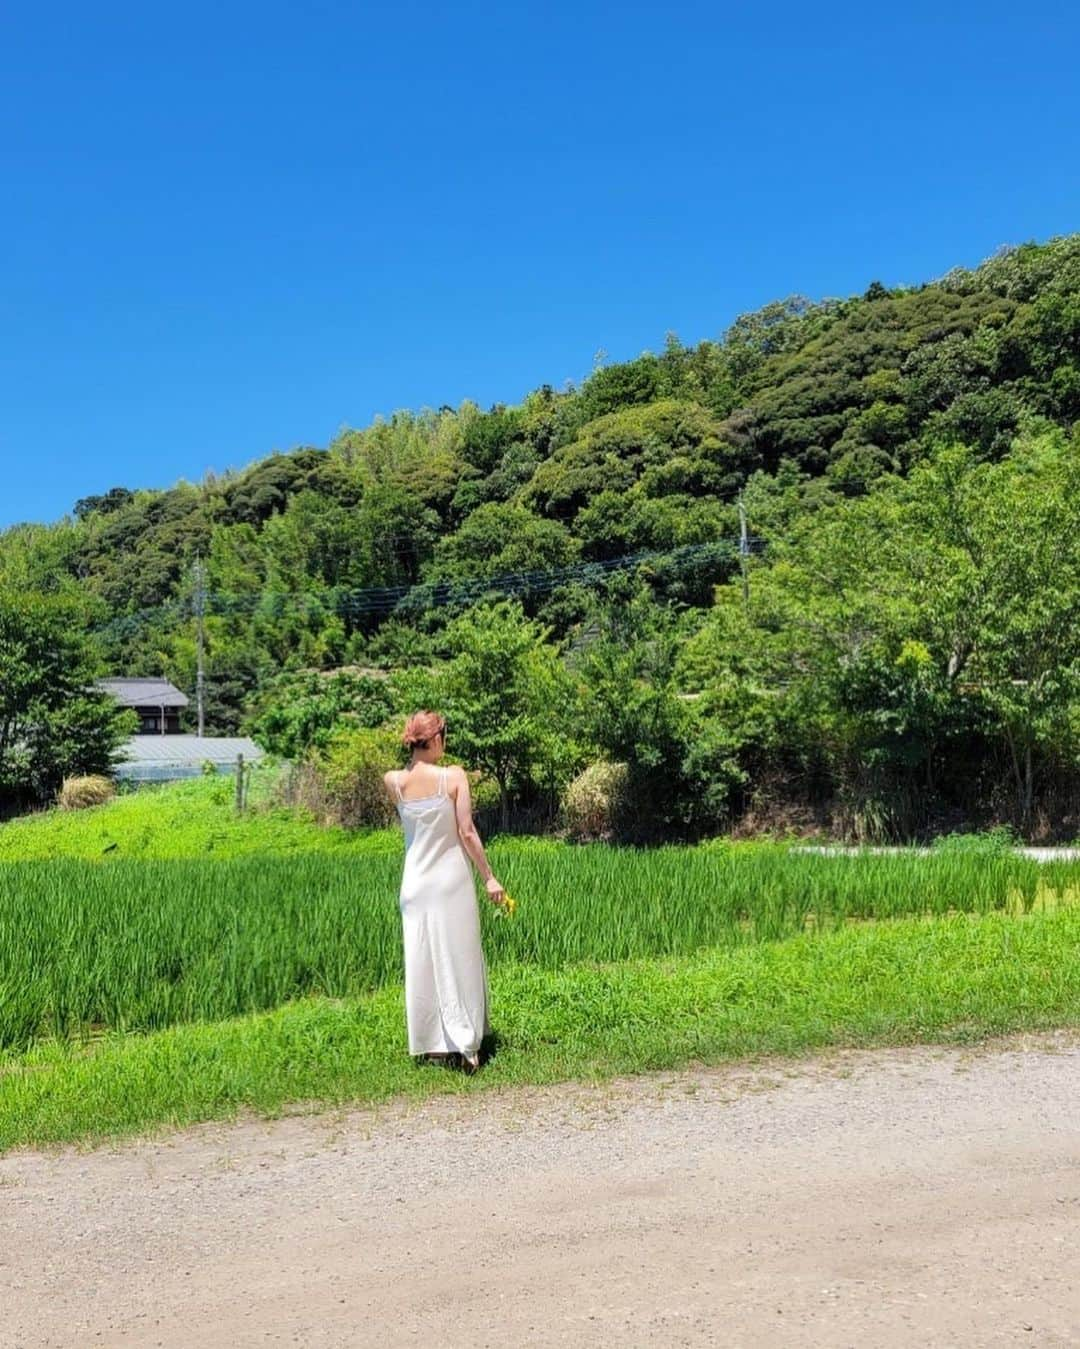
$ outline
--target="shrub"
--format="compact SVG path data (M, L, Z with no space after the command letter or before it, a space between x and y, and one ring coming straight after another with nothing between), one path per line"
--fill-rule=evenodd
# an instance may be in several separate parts
M384 789L382 774L403 762L399 726L372 729L356 728L339 731L321 753L312 753L288 769L282 781L279 803L308 812L317 822L353 829L386 827L396 821L395 804ZM469 772L473 814L497 815L499 803L498 785L478 772Z
M58 804L62 809L73 810L104 804L116 795L116 788L111 779L100 775L70 776L64 779L58 795Z
M492 824L497 822L500 802L500 795L498 784L492 779L478 772L468 771L470 793L474 817L483 815L489 818Z
M317 760L325 791L328 814L333 821L347 828L386 827L394 819L395 809L384 788L382 777L386 770L400 762L402 749L399 730L355 728L337 732Z
M562 805L564 819L569 836L579 840L613 838L629 806L627 791L629 779L628 764L599 761L590 765L571 782L565 792Z
M684 749L674 793L680 807L681 818L693 832L715 829L721 822L730 818L732 805L746 783L747 775L740 763L740 755L746 748L746 731L729 716L715 714L711 708L712 699L706 698L692 714L684 729Z
M980 856L998 857L1010 854L1021 842L1010 827L999 825L980 833L965 833L955 832L937 837L933 841L933 849L936 853L965 854Z

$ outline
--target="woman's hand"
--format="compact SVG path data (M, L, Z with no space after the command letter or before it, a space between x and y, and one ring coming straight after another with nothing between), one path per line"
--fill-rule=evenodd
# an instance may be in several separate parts
M485 886L489 899L498 906L504 905L505 901L505 892L504 888L494 875L485 882Z

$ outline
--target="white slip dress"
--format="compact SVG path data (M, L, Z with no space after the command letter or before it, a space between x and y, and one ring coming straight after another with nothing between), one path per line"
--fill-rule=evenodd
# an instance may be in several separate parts
M478 907L470 863L459 839L454 803L446 791L446 768L441 769L437 794L413 800L404 799L397 776L394 781L398 812L404 829L406 852L400 894L404 947L405 993L409 1051L411 1055L450 1054L476 1055L489 1028L486 966L482 950Z

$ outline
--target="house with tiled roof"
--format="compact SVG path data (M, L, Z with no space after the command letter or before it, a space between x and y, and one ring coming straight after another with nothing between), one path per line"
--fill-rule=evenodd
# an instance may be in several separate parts
M189 703L188 698L167 679L156 677L121 677L100 679L96 683L96 687L113 695L122 706L137 713L140 722L138 735L180 734L180 713Z
M241 765L251 765L263 757L263 750L247 737L198 736L181 732L180 715L190 700L167 679L154 677L118 677L97 680L95 687L111 694L120 705L135 712L139 718L139 730L117 752L113 771L118 778L134 782L159 782L195 776L212 769L217 772L234 772Z

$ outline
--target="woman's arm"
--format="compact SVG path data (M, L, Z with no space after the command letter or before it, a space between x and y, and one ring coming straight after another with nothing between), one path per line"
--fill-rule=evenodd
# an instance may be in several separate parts
M471 793L468 777L463 768L454 765L449 772L452 783L458 832L462 845L484 880L488 896L497 904L501 904L505 896L505 890L495 877L486 855L472 816Z

